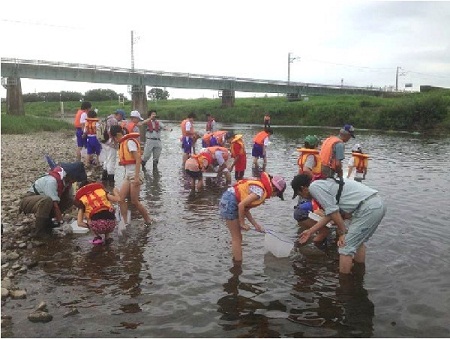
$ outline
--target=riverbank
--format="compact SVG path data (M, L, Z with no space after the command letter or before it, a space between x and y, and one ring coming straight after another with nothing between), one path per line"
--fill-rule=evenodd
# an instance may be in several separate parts
M49 167L44 157L45 152L49 154L58 162L70 162L75 160L75 143L73 133L68 131L52 133L48 132L42 132L24 135L1 135L1 223L2 228L1 245L1 272L2 280L1 284L2 314L2 337L7 334L8 324L13 321L3 307L10 299L27 299L27 291L16 283L16 278L42 263L32 259L33 255L28 255L38 248L45 245L45 241L33 237L35 215L18 214L20 200L34 181L48 171ZM45 309L45 305L35 305L30 301L30 314L41 315L39 322L49 318L42 314ZM77 212L73 209L64 215L66 222L74 218ZM98 172L87 170L88 176L96 176Z
M159 120L181 121L186 118L187 114L193 112L197 115L196 121L202 125L206 118L207 113L212 114L219 123L235 123L262 124L265 113L270 113L272 125L320 126L330 126L339 127L347 123L352 124L355 128L428 133L450 133L450 91L443 91L424 93L409 93L394 97L378 97L358 95L336 95L310 96L308 100L288 102L285 97L237 98L233 107L222 107L221 99L180 99L152 101L148 101L148 109L157 109ZM43 117L60 118L61 114L59 102L28 102L24 104L26 115ZM100 117L105 117L119 108L124 109L128 114L132 109L132 103L128 101L123 105L119 105L116 100L92 102L93 107L98 108ZM80 104L79 102L65 102L64 107L66 117L75 114ZM2 115L2 133L9 133L8 129L14 127L12 123L10 128L6 125L8 121L3 122ZM147 112L140 112L145 117ZM4 104L1 111L5 111Z

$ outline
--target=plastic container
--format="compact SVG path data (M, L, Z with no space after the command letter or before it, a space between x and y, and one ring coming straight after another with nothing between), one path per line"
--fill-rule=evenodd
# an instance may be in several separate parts
M275 257L279 258L288 257L293 249L294 247L294 242L279 235L274 233L270 230L266 230L265 237L265 248L272 253Z

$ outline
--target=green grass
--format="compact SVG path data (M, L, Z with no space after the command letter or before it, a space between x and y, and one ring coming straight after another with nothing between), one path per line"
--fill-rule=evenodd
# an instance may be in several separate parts
M288 102L284 96L257 98L236 98L234 107L222 107L220 99L173 99L154 102L149 100L148 108L157 110L159 118L165 120L182 120L191 112L195 112L199 121L206 121L205 114L210 112L219 122L230 123L247 123L262 124L264 113L269 112L272 118L272 125L329 126L337 127L347 123L353 124L356 128L414 131L425 132L441 132L448 133L450 129L450 91L445 90L426 93L412 93L401 95L381 97L358 95L334 95L310 96L308 101ZM23 118L2 115L2 133L17 133L24 131L54 128L60 124L58 128L73 128L59 122L51 123L51 119L46 119L37 123L35 118L30 125L31 116L50 118L61 117L60 106L59 102L33 102L24 104L26 117L16 123L12 119ZM132 110L131 102L125 102L125 106L120 106L117 101L104 101L100 102L92 102L93 108L99 108L99 117L105 117L113 112L118 108L122 108L128 113ZM74 115L80 106L80 102L64 102L64 108L67 115ZM4 103L1 110L4 112ZM144 111L142 116L147 115Z
M17 116L2 114L1 117L1 134L24 134L42 131L48 131L52 132L64 130L73 130L73 125L64 121L58 120L51 118L40 117L34 116Z

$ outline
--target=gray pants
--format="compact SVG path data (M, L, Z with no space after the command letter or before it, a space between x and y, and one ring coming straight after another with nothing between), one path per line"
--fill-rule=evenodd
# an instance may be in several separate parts
M144 152L142 160L146 162L150 159L153 154L153 163L156 164L158 163L162 150L162 144L160 140L153 140L149 138L147 138L145 143Z

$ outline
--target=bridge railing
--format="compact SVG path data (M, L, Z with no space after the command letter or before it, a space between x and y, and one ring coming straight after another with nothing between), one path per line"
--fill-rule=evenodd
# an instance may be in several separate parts
M58 62L42 60L37 60L10 58L1 58L1 63L18 64L16 65L24 64L53 67L82 69L106 72L114 72L135 74L159 76L162 77L179 77L196 79L217 80L224 80L232 82L248 82L258 84L266 84L280 86L286 86L310 88L320 88L355 90L376 91L380 91L383 89L367 86L367 87L335 85L312 83L297 82L277 80L256 79L252 78L236 77L203 74L176 72L171 72L155 70L137 69L133 69L100 65L81 64L77 63Z

